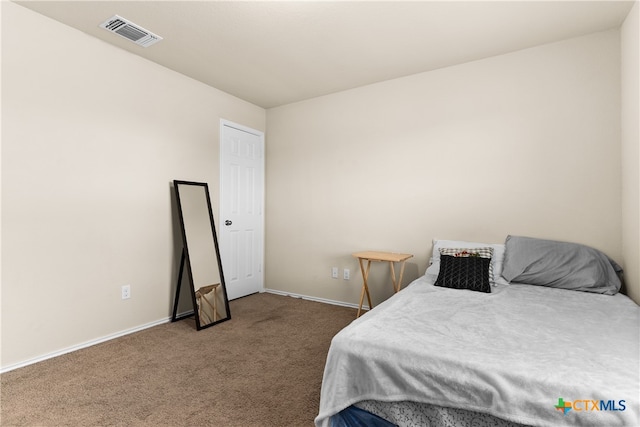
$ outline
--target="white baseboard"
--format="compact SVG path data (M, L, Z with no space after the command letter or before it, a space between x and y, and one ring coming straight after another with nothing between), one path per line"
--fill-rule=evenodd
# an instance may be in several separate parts
M162 324L167 323L171 321L171 317L167 317L167 318L152 322L129 329L112 334L82 343L70 347L21 362L0 368L0 374L36 363L72 352L98 344L114 339L130 334L149 328Z
M288 296L318 302L335 305L353 308L358 309L358 304L353 303L349 303L316 297L299 294L272 289L268 289L264 289L265 292L284 296Z

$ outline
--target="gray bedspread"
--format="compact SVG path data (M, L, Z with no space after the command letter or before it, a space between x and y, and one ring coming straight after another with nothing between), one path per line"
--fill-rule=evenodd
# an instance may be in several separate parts
M353 322L334 337L326 361L317 426L329 426L329 417L352 404L365 400L420 402L487 413L507 420L529 425L546 426L580 425L591 426L640 426L639 404L640 308L624 295L605 295L535 286L514 284L494 289L492 294L435 287L424 276L373 310ZM556 409L559 399L574 406L567 411Z

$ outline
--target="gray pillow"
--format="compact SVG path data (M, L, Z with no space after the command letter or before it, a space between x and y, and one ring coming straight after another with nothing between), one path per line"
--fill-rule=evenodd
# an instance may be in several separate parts
M516 236L508 236L505 243L506 249L502 275L508 282L513 282L612 295L619 291L621 283L617 273L622 272L622 268L602 252L584 245L573 243L563 242Z

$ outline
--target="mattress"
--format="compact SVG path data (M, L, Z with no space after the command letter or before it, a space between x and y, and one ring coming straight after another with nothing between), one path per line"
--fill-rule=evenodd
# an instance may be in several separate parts
M635 426L640 425L639 406L640 308L623 294L606 295L537 286L514 284L494 287L490 294L433 286L433 278L423 276L394 296L352 323L334 337L327 358L316 425L329 426L331 415L360 402L413 402L485 414L514 423L539 426Z

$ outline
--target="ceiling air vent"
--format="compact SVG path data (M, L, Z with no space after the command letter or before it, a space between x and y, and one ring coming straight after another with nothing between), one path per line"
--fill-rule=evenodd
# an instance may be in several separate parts
M117 15L115 15L100 25L100 27L117 34L143 47L147 47L161 40L161 37Z

